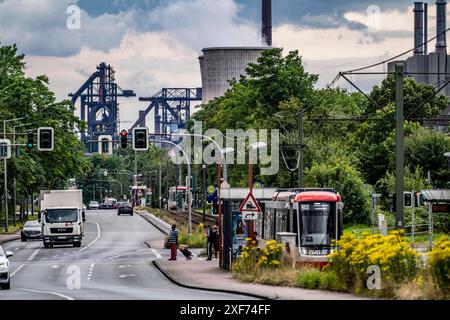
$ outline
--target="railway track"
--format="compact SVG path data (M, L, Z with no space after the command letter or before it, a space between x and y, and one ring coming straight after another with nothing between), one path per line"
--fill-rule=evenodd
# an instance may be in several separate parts
M197 225L202 224L206 226L211 226L218 225L218 218L210 215L206 215L205 220L204 222L203 219L203 214L198 212L192 211L192 218L191 220L193 224ZM171 215L170 216L170 217L177 221L183 223L187 223L188 217L188 212L186 211L182 211L178 212L170 210L165 210L163 211Z

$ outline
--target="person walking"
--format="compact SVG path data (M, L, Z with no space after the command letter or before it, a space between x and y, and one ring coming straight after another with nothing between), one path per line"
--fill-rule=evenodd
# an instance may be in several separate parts
M212 260L213 241L213 231L211 226L208 226L207 231L206 237L207 239L207 260Z
M178 231L175 224L173 224L170 233L169 238L168 240L171 252L171 256L169 260L170 261L177 260L176 256L177 256L178 236Z

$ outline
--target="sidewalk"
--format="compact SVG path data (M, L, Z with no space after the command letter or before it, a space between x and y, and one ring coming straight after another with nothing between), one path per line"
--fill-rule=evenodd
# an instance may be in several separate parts
M168 261L164 259L158 259L153 262L157 268L173 281L184 286L192 287L200 289L216 289L239 294L239 293L248 294L261 298L287 300L365 300L366 298L345 293L338 293L315 290L309 290L300 288L284 287L244 283L232 278L231 273L221 270L218 266L218 260L208 261L203 258L194 258L191 260L186 260L180 256L178 261Z
M20 239L20 232L19 232L15 234L0 234L0 244L10 241L16 240Z

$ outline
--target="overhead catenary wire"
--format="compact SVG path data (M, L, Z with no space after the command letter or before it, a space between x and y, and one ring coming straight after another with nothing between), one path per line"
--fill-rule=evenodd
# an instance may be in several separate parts
M333 80L328 86L333 87L342 76L342 75L355 73L356 72L369 69L380 65L383 65L394 60L407 54L423 46L436 39L441 35L446 33L446 32L450 31L450 28L447 28L447 29L424 42L417 46L413 48L403 52L395 56L380 62L350 70L339 72Z

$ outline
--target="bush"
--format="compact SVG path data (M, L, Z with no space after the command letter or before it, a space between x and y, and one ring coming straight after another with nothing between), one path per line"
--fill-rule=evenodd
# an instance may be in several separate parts
M440 290L445 294L450 294L450 241L447 237L443 237L436 241L434 249L429 253L429 257L428 262L433 279L436 287Z
M317 269L313 269L309 270L305 270L305 271L300 273L297 281L299 286L306 289L318 289L320 285L321 279L321 271Z
M266 248L262 248L259 254L258 266L262 268L270 268L275 269L280 267L283 249L283 245L277 244L276 240L266 241Z
M320 283L319 288L323 290L338 291L346 291L347 289L344 282L337 276L335 272L331 271L322 271L321 274Z
M348 288L352 288L357 290L364 289L365 285L365 281L368 276L367 271L368 267L374 265L379 267L381 271L382 283L382 288L389 288L393 285L402 283L412 279L415 276L418 269L417 262L418 255L409 245L400 232L394 231L388 236L364 234L362 239L357 239L355 235L351 234L346 234L338 242L339 249L330 255L331 269L345 284Z

